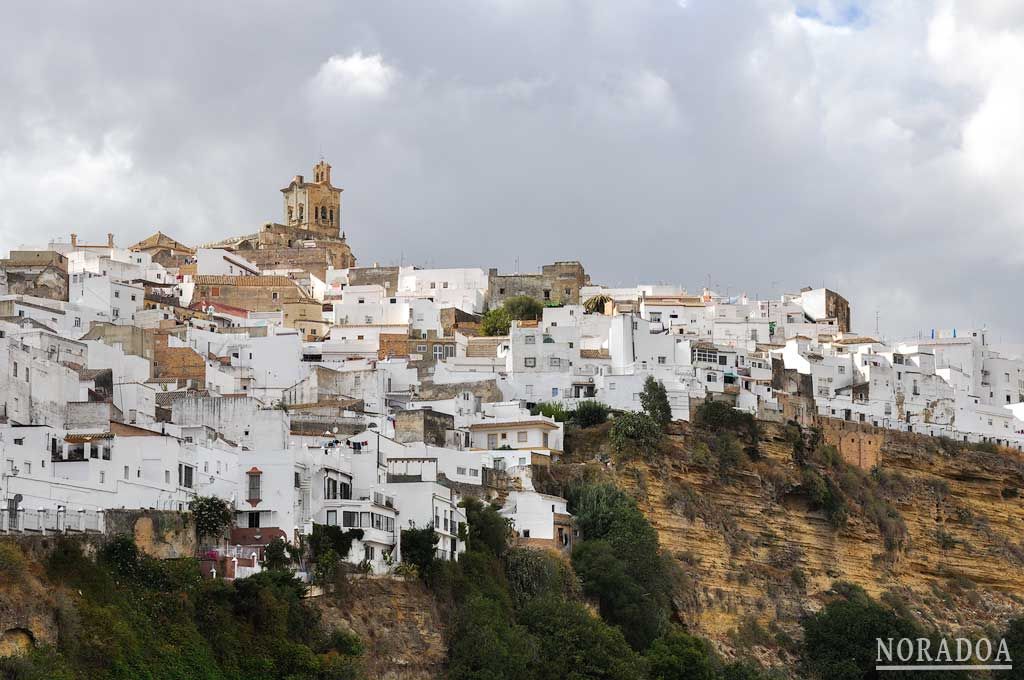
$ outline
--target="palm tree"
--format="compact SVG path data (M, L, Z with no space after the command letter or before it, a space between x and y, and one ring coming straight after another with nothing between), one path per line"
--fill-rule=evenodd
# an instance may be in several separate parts
M607 304L612 302L612 300L608 295L602 294L598 294L587 299L584 303L584 308L587 313L595 313L604 314Z

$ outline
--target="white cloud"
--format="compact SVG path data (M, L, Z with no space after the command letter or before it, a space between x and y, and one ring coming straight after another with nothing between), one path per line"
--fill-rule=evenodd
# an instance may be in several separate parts
M386 95L392 87L397 77L397 70L384 62L380 54L364 56L361 51L357 51L348 56L333 55L321 65L313 80L315 91L323 95L337 95L353 97L378 98Z

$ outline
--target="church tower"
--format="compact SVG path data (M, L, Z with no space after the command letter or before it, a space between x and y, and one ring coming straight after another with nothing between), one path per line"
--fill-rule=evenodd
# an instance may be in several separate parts
M341 231L340 196L342 189L334 187L331 183L331 166L322 158L313 168L312 181L308 183L302 175L295 176L289 185L281 190L284 198L284 224L312 232L316 235L333 238L339 238Z

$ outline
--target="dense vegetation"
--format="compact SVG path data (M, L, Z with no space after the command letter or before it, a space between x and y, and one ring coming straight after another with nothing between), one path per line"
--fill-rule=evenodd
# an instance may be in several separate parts
M632 499L612 485L582 481L566 491L583 536L568 562L551 552L511 546L511 529L495 508L474 500L467 502L468 550L458 562L432 561L425 566L424 578L448 611L453 622L449 677L453 680L552 680L561 679L682 680L755 679L764 677L756 666L724 663L706 642L671 624L672 562L658 550L657 536ZM593 615L586 602L594 603L601 615Z
M360 677L361 642L352 636L323 629L315 610L303 604L304 586L285 571L269 571L231 583L202 580L195 560L157 560L142 555L130 539L118 538L102 549L94 561L84 555L76 542L61 542L46 564L47 579L57 587L59 642L53 647L40 647L25 657L0 660L0 675L17 680L192 680L264 680L281 679L348 680Z

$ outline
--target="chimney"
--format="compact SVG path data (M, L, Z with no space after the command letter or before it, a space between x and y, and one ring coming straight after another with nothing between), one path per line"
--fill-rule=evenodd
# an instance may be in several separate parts
M107 236L108 237L107 242L108 247L113 248L114 248L114 237L113 233L108 233Z
M73 233L70 234L71 245L73 248L77 246L77 234Z

